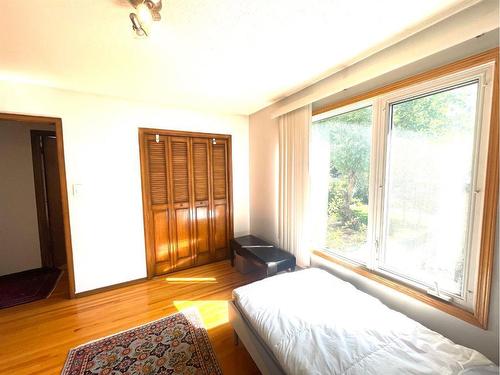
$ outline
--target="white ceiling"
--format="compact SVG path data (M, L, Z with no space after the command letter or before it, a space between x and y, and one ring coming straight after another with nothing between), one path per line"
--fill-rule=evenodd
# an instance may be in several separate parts
M204 109L228 113L249 114L349 64L405 37L420 29L476 2L472 0L257 0L163 0L162 19L148 39L134 37L128 16L132 9L127 0L2 0L0 11L0 79L29 82L78 91L148 101L158 104Z

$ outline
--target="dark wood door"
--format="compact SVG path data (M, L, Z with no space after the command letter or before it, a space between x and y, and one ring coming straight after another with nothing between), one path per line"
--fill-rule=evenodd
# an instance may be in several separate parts
M56 137L50 136L48 137L43 137L43 144L45 167L45 172L47 195L47 199L49 226L51 241L53 260L54 267L61 267L67 264L66 258L63 216L62 206L58 163Z
M42 265L49 267L63 267L67 264L66 255L62 203L57 152L57 148L55 132L47 131L31 131L32 143L33 163L35 186L35 191L37 206Z

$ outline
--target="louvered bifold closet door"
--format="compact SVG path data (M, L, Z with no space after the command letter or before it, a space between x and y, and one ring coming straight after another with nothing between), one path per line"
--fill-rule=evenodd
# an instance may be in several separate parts
M190 145L189 138L185 137L169 137L169 170L171 183L170 188L172 207L171 217L172 233L172 252L175 269L185 268L194 265L194 254L192 240L193 240L191 222L192 218L191 207L191 191L190 183L191 179L190 156Z
M228 144L226 140L220 139L216 139L211 144L211 164L212 200L211 205L212 239L216 259L218 260L227 258L229 251L229 236L230 228L229 226L230 208L228 196L229 192L228 170L229 166L228 161Z
M229 254L229 240L233 234L232 213L231 172L231 136L222 135L150 129L139 129L141 159L141 168L148 277L159 275L228 258Z
M171 235L170 218L171 214L169 206L168 161L168 144L167 137L151 135L146 135L145 140L145 164L147 189L149 190L148 207L149 212L147 230L150 230L151 246L154 250L150 256L154 257L153 261L155 274L165 273L171 271L173 266L171 248Z
M210 231L210 195L211 197L210 175L209 140L206 138L191 138L191 145L192 164L193 178L192 190L193 198L193 223L194 239L193 243L196 256L195 264L199 265L208 263L216 257L211 246Z

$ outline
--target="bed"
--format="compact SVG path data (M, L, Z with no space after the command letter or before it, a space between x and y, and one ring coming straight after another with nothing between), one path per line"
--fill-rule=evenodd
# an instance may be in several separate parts
M344 374L348 375L361 374L441 374L498 374L498 367L477 351L455 344L443 336L425 327L402 314L388 308L378 300L358 290L351 285L321 269L311 268L305 270L278 275L235 289L229 311L230 321L239 339L245 346L263 374Z

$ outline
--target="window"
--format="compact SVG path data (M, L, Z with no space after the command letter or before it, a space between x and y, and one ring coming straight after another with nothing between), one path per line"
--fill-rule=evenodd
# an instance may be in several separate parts
M370 164L372 120L372 105L337 114L315 121L312 130L313 145L311 157L318 173L316 179L321 178L323 182L319 184L315 183L311 185L312 189L328 184L327 196L327 203L313 205L322 209L322 213L324 224L320 225L319 236L322 242L321 247L334 249L337 253L364 264L369 255L367 231L368 225L368 195ZM326 196L321 190L318 195L314 192L313 196Z
M322 249L343 260L365 268L473 312L477 287L488 142L492 96L493 63L409 87L313 117L310 160L311 180L311 202L314 210L313 229L314 247Z
M474 139L476 124L478 81L464 85L390 104L390 125L385 204L386 206L384 244L379 266L389 272L403 275L409 279L430 287L438 288L463 299L465 295L465 271L469 216L472 198Z

